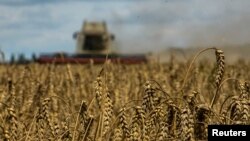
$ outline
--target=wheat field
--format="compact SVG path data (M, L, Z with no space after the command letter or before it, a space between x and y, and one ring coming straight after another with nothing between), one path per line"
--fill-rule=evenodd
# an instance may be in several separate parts
M156 61L151 61L145 64L129 65L119 64L114 64L108 61L102 65L95 65L91 63L85 65L75 64L55 65L57 64L47 64L43 65L34 63L25 65L0 65L0 140L9 141L98 141L162 141L175 140L190 141L207 140L207 126L211 124L250 124L250 104L249 97L250 63L244 60L240 60L236 63L228 65L224 63L226 58L222 50L215 48L208 48L197 53L196 55L185 62L178 61L172 56L167 63L160 63ZM197 58L204 52L210 52L212 60L202 60Z

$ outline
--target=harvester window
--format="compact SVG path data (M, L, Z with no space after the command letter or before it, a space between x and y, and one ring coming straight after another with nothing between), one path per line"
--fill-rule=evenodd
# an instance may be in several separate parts
M104 42L102 36L98 35L88 35L86 36L85 37L84 49L86 50L101 50L105 49Z

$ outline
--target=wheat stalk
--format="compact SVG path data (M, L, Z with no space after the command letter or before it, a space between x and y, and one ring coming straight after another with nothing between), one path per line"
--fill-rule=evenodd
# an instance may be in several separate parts
M195 138L201 140L206 140L207 138L207 133L208 135L207 128L207 127L210 121L211 113L210 108L205 105L201 104L197 106L195 118L195 123L194 128Z
M148 81L147 81L144 87L145 87L143 101L142 106L144 111L147 112L152 111L150 110L154 109L154 105L155 106L153 99L154 101L155 94L155 90L156 92L155 88L153 88L152 84Z
M110 127L113 114L113 104L111 99L110 96L109 92L108 91L104 100L103 111L104 109L103 114L103 134L104 136L107 132L108 130L109 132Z
M181 127L180 132L180 136L181 140L186 141L193 141L194 139L194 119L192 114L191 111L188 106L184 106L186 107L182 108L181 114L180 118L181 116L180 129Z

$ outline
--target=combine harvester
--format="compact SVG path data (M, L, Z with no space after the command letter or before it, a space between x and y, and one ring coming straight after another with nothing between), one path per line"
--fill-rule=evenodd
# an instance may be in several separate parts
M142 54L118 54L112 51L111 47L114 39L114 35L110 34L107 29L106 24L105 22L86 22L86 20L83 24L81 31L79 32L74 33L73 38L77 40L76 47L76 53L74 54L61 53L47 54L40 55L36 60L36 62L44 64L45 63L53 63L58 64L73 63L84 64L92 62L96 64L100 63L104 63L107 59L114 63L130 64L134 64L143 63L147 62L147 58L146 55Z

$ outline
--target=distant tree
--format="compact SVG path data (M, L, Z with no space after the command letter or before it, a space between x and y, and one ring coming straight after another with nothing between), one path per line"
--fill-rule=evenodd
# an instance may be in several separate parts
M34 63L37 58L36 54L34 52L32 55L32 60Z
M20 55L19 53L18 59L18 63L25 63L26 61L25 55L22 53Z
M0 52L1 62L4 62L5 60L5 55L3 51L2 51L0 47Z
M13 54L11 54L10 61L11 64L14 64L16 62L15 55Z

